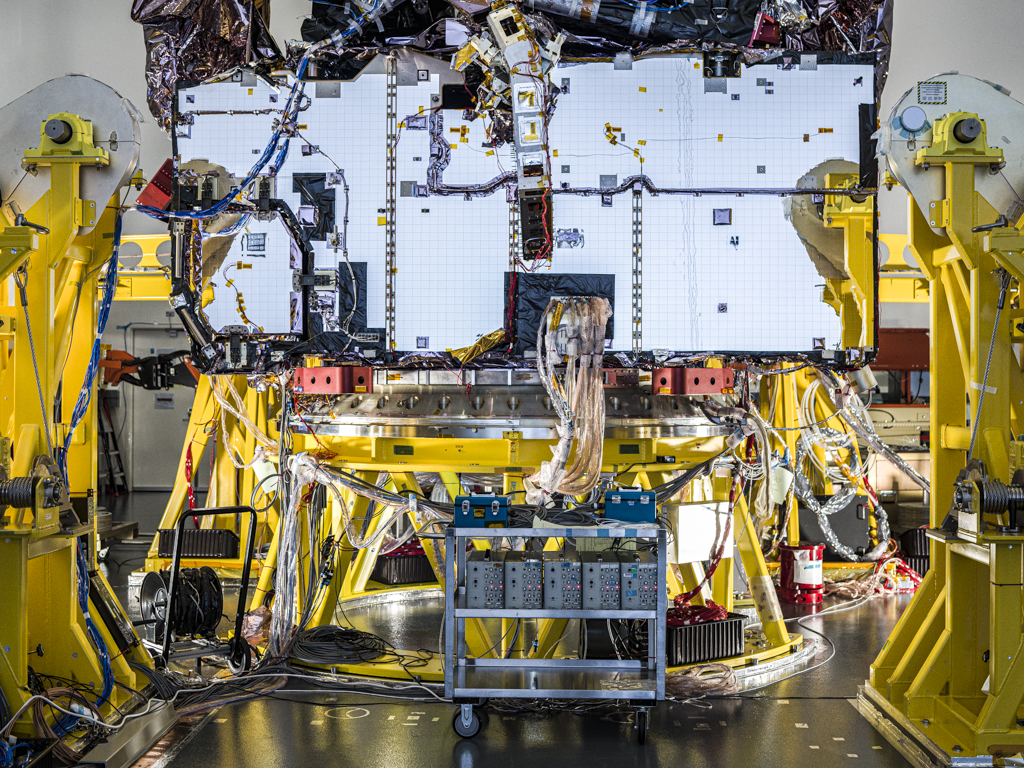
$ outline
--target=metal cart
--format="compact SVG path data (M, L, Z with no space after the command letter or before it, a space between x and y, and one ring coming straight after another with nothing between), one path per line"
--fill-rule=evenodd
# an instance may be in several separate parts
M446 530L445 632L445 695L459 705L453 725L459 735L466 738L476 735L481 727L481 715L473 709L491 698L626 700L634 703L639 743L644 743L649 721L649 708L665 698L666 624L665 566L667 559L667 537L665 528L618 528L596 527L526 529L450 528ZM634 610L478 608L466 608L466 542L470 539L498 539L507 537L524 538L624 538L657 540L657 576L657 608ZM470 658L466 657L465 620L472 618L497 619L642 619L648 622L648 654L646 660L591 659L532 659Z

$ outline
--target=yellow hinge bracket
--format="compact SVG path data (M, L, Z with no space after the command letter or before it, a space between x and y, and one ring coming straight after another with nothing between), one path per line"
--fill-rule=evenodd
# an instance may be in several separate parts
M949 224L949 199L945 199L930 202L928 216L930 226L938 228L946 228Z

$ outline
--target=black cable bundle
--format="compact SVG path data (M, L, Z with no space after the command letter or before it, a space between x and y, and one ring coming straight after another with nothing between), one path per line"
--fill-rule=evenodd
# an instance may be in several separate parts
M327 625L310 628L297 634L288 655L294 660L303 663L319 665L330 665L371 662L378 659L389 651L384 640L369 633L350 628Z
M223 613L223 595L220 581L213 569L207 566L199 568L189 568L180 570L176 584L176 592L173 605L172 627L176 635L193 637L198 636L208 637L214 635Z
M152 669L144 665L129 660L128 663L130 667L148 680L153 686L156 692L156 697L165 700L171 700L180 688L180 687L162 672L156 669Z

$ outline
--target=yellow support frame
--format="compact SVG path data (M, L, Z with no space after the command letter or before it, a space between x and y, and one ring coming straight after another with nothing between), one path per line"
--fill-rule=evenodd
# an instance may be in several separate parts
M1015 227L973 231L996 220L999 213L975 190L976 171L1002 161L1002 151L988 147L986 131L967 146L952 139L952 126L962 119L978 116L960 112L936 121L933 145L919 150L917 163L945 176L945 199L923 202L930 215L926 218L914 200L908 198L910 246L931 287L931 526L938 527L951 507L956 476L964 467L977 396L984 379L990 341L994 338L992 361L974 456L984 461L991 477L1009 482L1010 426L1020 415L1018 395L1023 394L1020 366L1011 348L1020 314L1009 297L997 327L995 319L999 288L998 267L1007 270L1019 283L1024 277L1024 237ZM879 711L908 732L954 756L1004 756L1024 750L1024 730L1019 723L1024 711L1024 583L1024 537L987 532L974 536L931 543L931 569L873 664L861 708L876 720ZM935 235L932 226L944 229L944 235ZM972 403L967 411L965 392Z
M25 151L26 162L50 168L50 188L25 214L26 219L48 228L46 234L0 220L0 446L5 454L1 463L12 477L30 476L37 457L50 455L48 440L56 447L63 444L91 354L96 325L99 269L111 256L118 195L103 208L101 202L79 198L81 165L106 165L107 151L91 144L91 124L76 115L59 114L76 132L65 148L54 149L43 131L38 150ZM86 525L62 533L56 521L35 520L30 509L9 509L0 539L0 580L6 593L0 612L0 688L15 711L33 694L28 688L28 666L39 673L76 680L102 690L102 663L88 636L78 593L77 538L96 533ZM68 485L72 498L91 501L97 489L97 414L95 393L73 438L67 458ZM114 680L137 691L147 682L129 666L129 661L152 667L152 659L140 644L120 653L90 597L90 614L110 653ZM130 702L130 695L116 686L100 709L106 715ZM47 408L48 435L41 410L39 389L46 404L55 402L58 388L64 392L58 421ZM36 736L29 710L13 727L16 736ZM14 275L24 264L27 304L23 308ZM113 594L102 573L91 576ZM113 606L127 624L128 620L120 606ZM89 234L77 235L82 226L91 228Z
M401 494L423 493L414 475L418 472L438 473L451 497L461 494L458 473L486 471L501 473L505 492L521 490L523 477L551 455L552 440L523 440L518 433L509 433L500 440L451 440L318 436L296 433L292 435L292 452L336 454L327 462L370 483L385 472L388 489ZM606 439L604 472L621 473L621 482L648 488L668 480L667 468L686 469L722 452L724 438ZM436 588L435 584L390 588L369 581L380 545L352 552L335 499L329 499L327 514L332 532L341 539L324 602L317 608L313 624L334 623L335 604L385 592ZM750 646L745 654L726 661L736 667L787 655L802 643L802 637L786 632L773 592L759 604L768 646ZM747 573L756 579L762 593L772 580L746 511L745 500L739 500L734 511L734 533ZM189 429L194 462L198 462L210 437L201 429L205 423L219 423L219 407L212 397L209 380L204 376L198 388ZM276 505L263 522L263 537L272 537L266 558L258 562L257 585L249 609L260 606L272 589L272 579L277 560L277 527L279 510ZM508 640L496 642L480 620L467 621L467 645L472 654L496 656L508 650ZM694 599L699 604L713 595L729 610L733 603L732 557L724 558L709 587ZM376 533L384 517L377 514L362 528L369 506L367 498L345 491L342 495L355 528L368 537ZM185 511L184 450L175 487L159 528L170 528ZM704 575L699 563L679 566L680 576L669 575L670 597L695 587ZM564 632L565 620L539 622L537 656L548 654ZM338 671L401 678L409 676L398 664L337 667ZM183 566L210 565L226 576L238 576L241 566L240 560L184 560ZM443 552L436 539L422 542L440 585L444 584ZM276 424L270 420L272 403L255 412L251 403L249 413L268 436L276 440ZM211 484L234 483L235 467L218 459ZM436 660L416 669L424 680L442 680L440 664ZM146 562L145 570L166 569L169 560L157 556L155 544ZM711 498L728 499L728 484L720 478L709 494ZM234 527L234 517L209 518L211 525ZM631 452L638 443L642 463L633 466L636 453L622 453L620 445L629 444ZM256 444L248 442L237 458L248 461ZM230 381L250 403L243 378ZM676 461L667 465L657 461L658 456L672 456ZM517 649L525 652L520 638Z

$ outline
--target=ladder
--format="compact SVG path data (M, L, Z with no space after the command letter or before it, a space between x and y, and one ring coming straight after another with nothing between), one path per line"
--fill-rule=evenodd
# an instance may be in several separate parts
M101 405L98 419L101 444L101 453L105 461L105 470L111 493L117 498L122 490L127 495L129 491L113 424L105 392L101 387L98 391Z

